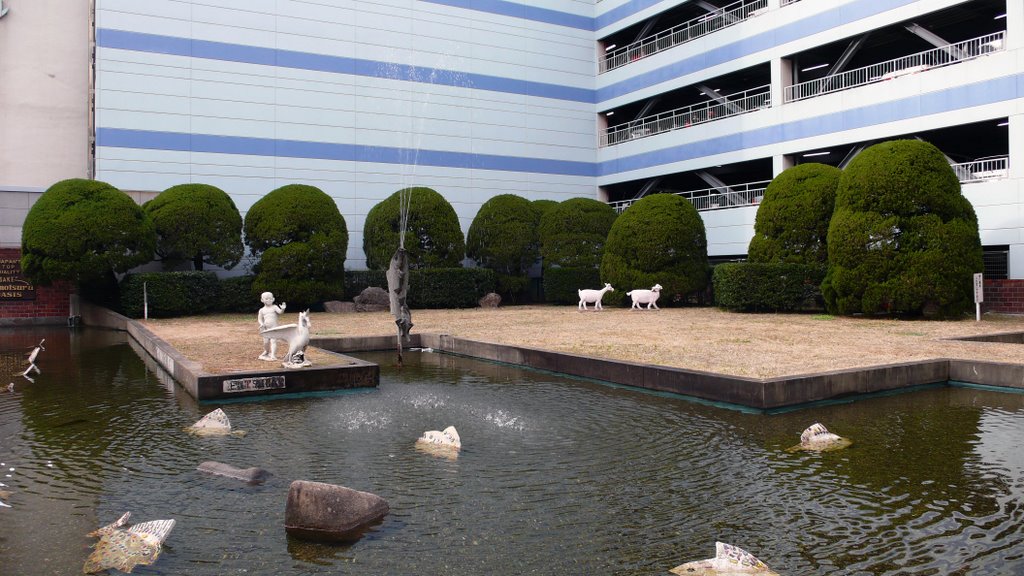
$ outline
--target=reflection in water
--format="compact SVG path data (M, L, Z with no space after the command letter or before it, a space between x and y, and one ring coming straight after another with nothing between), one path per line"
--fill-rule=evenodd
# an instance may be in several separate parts
M119 333L34 329L0 332L0 367L44 336L48 344L37 382L0 395L0 477L13 508L0 510L0 565L4 574L68 574L80 571L91 542L84 534L128 509L145 518L175 518L178 524L158 562L141 573L215 575L240 573L477 575L482 574L660 574L688 560L704 558L716 540L741 545L781 574L1008 574L1024 572L1024 464L1015 443L1024 433L1024 396L948 387L771 415L748 414L667 397L438 354L406 354L404 369L393 369L391 352L368 358L383 365L379 389L305 398L222 404L234 424L249 431L246 437L197 438L182 431L215 406L197 404L139 359ZM288 539L282 524L289 483L295 479L328 482L378 494L388 500L392 512L353 546L331 546ZM847 450L825 453L786 453L814 421L855 442ZM435 458L414 449L422 431L455 424L463 440L458 459ZM252 485L195 471L207 459L272 472L266 484Z

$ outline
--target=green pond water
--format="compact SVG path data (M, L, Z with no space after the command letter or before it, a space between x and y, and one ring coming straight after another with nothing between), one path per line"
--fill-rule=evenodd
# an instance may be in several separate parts
M156 564L136 568L135 574L202 575L256 574L447 575L663 575L679 563L712 556L716 540L739 545L784 575L1024 575L1024 395L948 385L765 416L659 395L434 353L408 353L404 369L393 368L393 354L360 355L382 365L381 385L374 390L268 401L199 405L135 352L123 332L22 328L0 330L0 384L15 383L14 393L0 389L0 478L9 508L0 508L0 575L79 574L94 540L84 534L130 510L134 521L173 518L178 522ZM388 500L392 513L355 544L339 546L306 543L286 536L283 524L288 485L294 479L328 482L375 493ZM828 453L789 453L803 429L816 421L855 441L850 449ZM422 431L457 426L465 446L456 461L437 458L413 448ZM222 407L245 437L198 438L182 430L216 407ZM260 486L196 472L205 460L266 468L273 476ZM26 351L46 337L34 383L15 375Z

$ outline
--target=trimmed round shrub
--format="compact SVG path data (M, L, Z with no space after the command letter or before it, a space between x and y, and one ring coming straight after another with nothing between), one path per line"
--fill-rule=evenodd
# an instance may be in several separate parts
M828 258L827 245L828 229L834 207L836 191L842 171L834 167L817 163L809 163L792 167L779 174L768 186L757 212L754 227L754 234L748 247L748 260L755 263L787 263L825 266Z
M278 247L269 248L262 255L260 263L256 267L256 276L253 282L253 291L258 294L267 291L274 293L277 300L292 304L295 311L307 308L324 301L341 299L344 295L344 265L346 245L338 241L339 234L317 233L306 242L294 242Z
M254 256L258 256L269 248L280 247L292 242L306 242L316 234L325 234L338 237L336 241L343 244L347 251L348 239L347 225L334 200L320 189L310 185L290 184L273 190L254 204L245 216L244 223L245 242Z
M703 222L693 205L681 196L669 194L654 194L643 198L626 209L615 221L611 228L605 247L600 269L601 280L615 286L615 301L624 302L626 292L636 288L649 288L655 284L663 286L663 295L685 295L704 290L707 286L709 277L706 234ZM663 296L661 301L672 300Z
M539 230L542 257L546 269L555 266L569 268L599 268L605 243L617 215L611 206L597 200L586 198L572 198L558 204L542 215Z
M228 194L216 187L204 184L183 184L169 188L142 206L154 225L157 236L156 253L165 261L191 261L195 270L202 271L206 264L231 269L241 260L244 250L241 238L242 217Z
M128 196L106 182L81 179L68 179L53 184L34 204L25 218L22 233L22 272L37 285L48 285L57 280L84 282L113 278L114 273L123 273L136 266L149 262L153 257L156 239L153 226L143 210Z
M531 203L537 211L541 218L545 214L550 210L559 204L559 202L554 200L546 199L537 200L531 201Z
M479 266L493 270L496 274L498 292L514 301L524 290L528 284L527 272L539 258L539 243L538 226L540 217L537 208L529 201L517 195L505 194L492 197L481 206L470 227L467 237L467 256L476 261Z
M294 184L280 187L255 203L245 217L244 226L246 243L254 255L260 256L260 261L254 268L253 290L257 293L272 291L278 300L292 304L298 309L328 300L338 299L344 294L344 264L348 247L348 233L345 221L333 199L319 189L311 186Z
M981 245L976 216L972 206L961 194L958 178L940 151L932 145L918 140L900 140L876 144L858 155L843 172L837 192L835 209L828 232L829 269L821 288L828 310L833 314L886 313L948 317L959 316L973 308L972 275L983 270Z
M407 188L410 195L407 227L404 244L408 253L410 269L459 267L465 254L465 243L457 214L449 202L434 190L424 187ZM363 246L367 259L367 267L372 270L387 270L392 256L399 246L400 214L400 197L403 191L398 191L372 208L367 215L364 227Z

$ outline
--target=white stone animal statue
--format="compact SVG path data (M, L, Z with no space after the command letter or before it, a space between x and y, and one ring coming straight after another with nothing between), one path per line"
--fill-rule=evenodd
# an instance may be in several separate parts
M130 512L127 512L114 522L87 535L100 538L83 566L83 572L88 574L114 569L130 573L136 565L150 565L156 561L162 549L162 545L176 525L173 519L152 521L136 524L126 529L122 529L130 517Z
M311 362L305 359L305 353L310 337L310 330L309 309L299 314L298 323L280 326L263 330L259 333L266 338L284 340L288 342L288 352L283 358L282 366L286 368L299 368L310 366Z
M652 308L661 310L656 306L656 302L660 296L662 288L661 284L656 284L650 289L637 289L627 292L627 296L631 296L632 302L631 309L642 309L641 305L646 304L649 311Z
M577 307L581 310L588 310L587 304L594 304L594 310L603 310L602 301L603 295L607 292L615 292L611 284L605 283L604 288L599 290L589 289L579 289L578 294L580 299Z
M422 436L417 439L416 444L417 448L434 455L446 457L452 459L456 458L461 448L461 440L459 434L454 426L449 426L442 431L432 430L424 432Z
M685 563L670 570L671 573L683 576L733 576L748 575L777 576L779 575L750 553L736 546L716 541L716 554L714 558Z
M846 438L841 437L828 431L825 426L819 423L814 423L802 432L800 444L790 448L789 451L799 451L797 450L824 452L842 449L852 445L852 441Z

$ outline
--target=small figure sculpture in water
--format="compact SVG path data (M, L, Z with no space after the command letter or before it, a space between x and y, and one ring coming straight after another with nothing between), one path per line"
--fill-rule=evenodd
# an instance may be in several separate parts
M35 371L37 375L41 373L35 362L38 357L40 351L46 350L43 346L45 339L42 339L38 345L33 348L31 352L27 354L27 361L28 367L20 375L31 382L35 381L28 375L33 371Z
M272 292L262 292L261 299L264 305L258 312L258 321L260 333L278 326L278 316L284 312L286 308L286 303L282 302L281 305L275 305ZM264 336L264 350L258 359L268 361L276 361L276 340L271 337Z
M310 366L311 362L305 359L305 351L308 345L310 337L310 329L309 310L299 313L298 324L290 324L268 329L260 332L265 337L288 341L288 352L283 358L282 366L286 368L299 368Z
M789 448L788 451L797 451L801 450L822 452L842 449L852 445L852 441L846 438L841 437L828 431L825 426L819 423L814 423L802 432L800 444Z
M589 289L579 289L578 294L580 299L577 307L581 310L587 310L587 304L590 303L594 304L594 310L603 310L602 301L603 295L607 292L614 292L614 289L611 284L605 283L604 288L599 290Z
M88 534L88 536L100 538L83 567L83 572L89 574L114 569L129 573L138 565L150 565L156 561L161 551L163 542L167 539L176 524L174 519L152 521L136 524L126 529L122 529L130 517L130 512L126 512L115 522Z
M642 304L646 304L649 311L652 308L661 310L656 306L656 302L660 296L660 293L663 288L660 284L656 284L650 289L637 289L627 292L627 296L631 296L632 302L631 309L635 309L640 310Z
M185 429L190 433L200 436L215 436L224 435L245 436L245 431L232 431L232 426L227 415L222 409L218 408L208 414L191 426Z
M736 546L716 541L716 554L714 558L685 563L670 570L671 573L683 576L725 576L755 574L766 576L777 576L779 575L750 553Z
M461 440L459 434L454 426L449 426L442 431L432 430L424 432L422 436L416 440L416 446L417 448L431 454L452 459L456 458L461 448Z

